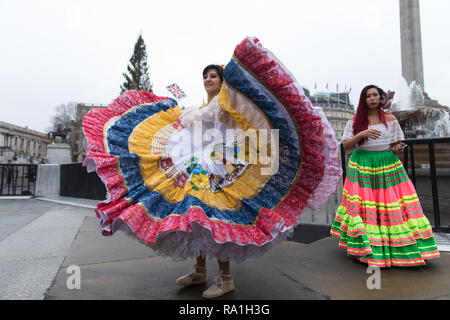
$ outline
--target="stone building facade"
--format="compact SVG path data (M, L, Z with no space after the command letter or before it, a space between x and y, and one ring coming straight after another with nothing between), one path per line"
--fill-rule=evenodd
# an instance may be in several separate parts
M349 93L336 93L322 92L318 92L311 95L310 98L312 104L321 107L334 130L336 135L336 139L340 141L344 131L346 125L349 119L351 119L355 113L354 106L350 102Z
M45 133L40 132L0 121L0 163L23 164L34 164L45 163L47 146L50 142L50 140Z

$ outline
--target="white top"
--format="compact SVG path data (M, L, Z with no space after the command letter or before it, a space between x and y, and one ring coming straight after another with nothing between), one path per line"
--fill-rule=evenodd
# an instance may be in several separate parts
M369 129L374 129L380 131L381 133L380 137L375 139L369 138L365 143L361 145L357 144L356 147L359 149L369 151L382 151L390 149L391 144L405 139L403 132L397 120L395 120L386 122L388 128L382 123L374 125L368 125ZM353 120L349 120L344 131L341 141L343 142L348 139L352 138L354 136L353 131Z

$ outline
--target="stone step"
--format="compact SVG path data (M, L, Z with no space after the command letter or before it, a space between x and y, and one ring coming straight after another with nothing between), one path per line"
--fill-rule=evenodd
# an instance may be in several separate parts
M0 300L42 300L47 289L51 284L64 260L79 229L89 211L67 207L49 211L27 225L0 241L0 258L1 264L0 285Z

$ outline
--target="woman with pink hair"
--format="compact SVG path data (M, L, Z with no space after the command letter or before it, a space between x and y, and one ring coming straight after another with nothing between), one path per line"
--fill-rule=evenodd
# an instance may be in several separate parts
M400 266L405 267L424 265L426 260L439 257L440 255L435 243L430 223L423 213L416 191L399 159L394 153L402 150L407 146L401 142L404 136L399 123L393 115L383 111L389 108L393 93L386 93L376 85L369 85L362 90L358 107L354 118L348 121L342 140L344 149L348 150L356 147L348 162L348 173L344 185L342 203L338 208L330 233L339 238L339 247L346 249L348 254L371 266L382 267Z

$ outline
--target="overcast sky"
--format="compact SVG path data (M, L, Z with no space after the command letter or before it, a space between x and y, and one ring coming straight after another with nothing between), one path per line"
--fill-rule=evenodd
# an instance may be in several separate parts
M0 120L42 131L50 126L50 118L57 105L74 101L83 103L108 104L119 95L124 73L140 31L147 46L149 73L156 95L171 96L165 87L175 81L190 96L180 101L181 105L200 105L205 97L201 72L210 63L225 64L230 60L235 46L247 36L255 36L280 59L302 85L313 91L315 86L324 91L328 82L330 90L352 88L351 101L355 105L363 86L374 83L386 89L395 90L401 86L401 62L399 8L398 0L286 0L170 1L112 1L94 0L86 1L0 0ZM425 88L431 97L446 105L450 105L450 19L450 0L428 0L420 2L424 64Z

